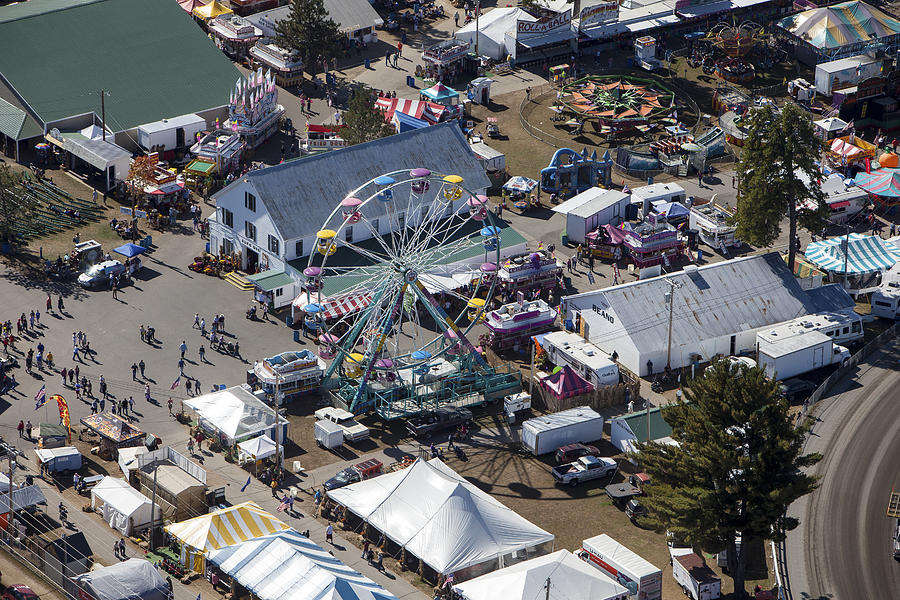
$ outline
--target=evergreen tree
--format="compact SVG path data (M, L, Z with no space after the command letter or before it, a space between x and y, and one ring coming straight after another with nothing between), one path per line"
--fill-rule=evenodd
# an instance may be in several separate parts
M23 227L27 228L37 220L38 201L33 197L22 190L18 176L14 174L6 164L0 164L0 242L6 242L12 245L17 242L16 230Z
M822 143L815 135L812 121L809 115L793 103L788 103L777 116L769 106L753 110L749 117L749 125L738 169L740 183L736 217L737 223L736 237L755 246L768 247L780 236L782 220L787 216L789 223L789 248L788 265L793 270L796 251L797 223L811 231L816 231L824 225L829 210L818 182L822 175L815 162L822 148ZM818 211L802 208L807 200L818 204ZM798 172L804 173L810 184L806 184L798 176Z
M654 527L707 552L726 551L729 573L733 579L736 597L743 597L749 551L755 542L767 539L781 541L787 531L798 527L799 521L784 515L791 502L816 489L816 479L799 471L816 463L821 457L817 455L800 455L808 426L794 427L787 402L780 393L778 382L767 379L762 369L734 366L721 359L711 365L702 377L693 380L681 401L662 409L664 418L672 427L672 437L679 445L640 444L637 456L652 479L652 485L646 487L647 520ZM741 538L740 551L736 545L736 536Z
M354 92L349 102L348 109L342 115L344 126L341 130L340 135L349 145L363 143L391 135L395 132L392 126L385 121L385 113L375 107L371 92L367 88L358 87Z
M337 23L330 18L322 0L292 0L288 17L276 23L276 45L299 54L303 60L305 70L313 76L317 73L323 59L332 59L337 55L343 35Z

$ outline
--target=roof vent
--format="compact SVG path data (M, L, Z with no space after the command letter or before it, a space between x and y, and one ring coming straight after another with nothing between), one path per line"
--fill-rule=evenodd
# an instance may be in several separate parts
M690 265L686 265L683 269L685 273L692 273L696 272L700 269L697 265L691 264Z

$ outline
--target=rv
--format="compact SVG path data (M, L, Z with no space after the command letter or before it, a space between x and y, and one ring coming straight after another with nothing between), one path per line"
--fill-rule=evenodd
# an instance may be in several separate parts
M742 245L735 237L736 227L732 221L733 213L717 205L708 203L700 206L692 206L690 210L689 223L690 228L698 231L700 240L707 245L726 254L728 248Z
M855 313L832 312L807 315L793 320L781 323L760 332L757 336L766 341L772 341L812 331L818 331L828 336L835 344L848 345L860 343L864 339L863 322L862 317Z
M543 338L543 346L553 364L561 367L567 365L573 369L577 374L597 388L612 385L619 383L619 371L617 365L611 360L610 356L591 343L572 332L559 331L547 334Z
M873 316L897 320L900 316L900 264L897 264L884 274L881 285L872 293L871 300L871 315Z

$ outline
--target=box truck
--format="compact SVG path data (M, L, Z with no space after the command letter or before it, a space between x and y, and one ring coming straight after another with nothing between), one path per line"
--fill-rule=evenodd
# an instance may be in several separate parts
M603 417L589 407L583 406L527 420L522 425L522 445L536 456L554 452L562 446L578 442L585 443L602 439L604 421Z
M849 350L834 343L830 337L820 331L811 331L779 339L778 333L768 332L758 332L757 338L758 356L757 362L760 368L764 369L768 377L782 380L790 378L830 365L844 366L850 361Z
M670 548L669 549L673 571L673 577L682 589L685 595L694 600L715 600L721 597L721 580L704 561L702 557L693 552L691 548Z
M614 579L627 588L632 596L638 600L659 600L662 596L662 571L606 534L602 534L583 541L582 549L577 553L580 557Z

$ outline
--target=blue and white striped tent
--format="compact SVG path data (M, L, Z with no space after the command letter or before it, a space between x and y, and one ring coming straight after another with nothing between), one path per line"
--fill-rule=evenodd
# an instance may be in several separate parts
M880 237L852 233L848 236L842 236L808 244L805 254L807 259L821 269L829 272L844 274L846 259L846 271L848 275L882 272L891 268L895 263L900 262L900 252L887 244ZM846 258L843 245L847 239L847 249Z
M207 554L207 560L217 566L260 600L398 600L395 596L368 578L344 564L325 550L296 531L291 529L211 551Z

